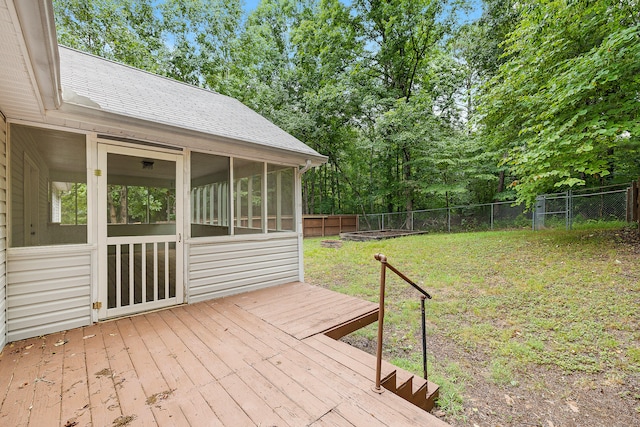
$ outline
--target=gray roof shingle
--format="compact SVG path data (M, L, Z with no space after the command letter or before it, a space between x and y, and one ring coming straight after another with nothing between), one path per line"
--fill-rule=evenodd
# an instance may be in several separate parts
M95 56L60 46L60 71L64 102L75 103L91 106L103 111L180 128L257 144L273 148L309 155L317 159L323 156L237 100L233 98L114 62Z

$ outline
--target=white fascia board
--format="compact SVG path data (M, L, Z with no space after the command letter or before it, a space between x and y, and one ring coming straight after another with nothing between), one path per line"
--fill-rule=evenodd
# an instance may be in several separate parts
M239 157L296 166L305 165L308 159L313 167L326 163L327 157L319 154L293 151L230 138L167 125L102 111L95 108L64 102L59 109L47 111L46 123L119 137L155 143L163 143L173 147L186 148L194 150L233 157Z
M36 0L34 1L15 1L14 5L20 24L27 52L27 57L30 64L32 73L36 81L44 110L59 108L61 100L60 63L55 25L53 6L51 0Z
M31 61L29 50L25 38L24 24L21 19L18 13L17 6L24 6L26 2L16 2L12 0L7 0L6 4L10 17L16 39L22 60L26 69L27 76L34 100L37 105L34 110L35 115L28 118L42 120L45 114L45 108L41 93L40 93Z

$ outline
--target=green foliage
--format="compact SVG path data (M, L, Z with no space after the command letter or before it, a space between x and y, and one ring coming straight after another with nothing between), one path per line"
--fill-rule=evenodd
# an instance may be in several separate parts
M97 0L93 1L75 0L53 0L58 39L61 44L156 73L164 74L165 68L161 65L167 51L161 32L161 22L154 10L154 2L150 0Z
M136 223L149 224L147 223L170 222L175 220L175 191L171 189L159 187L128 186L120 185L109 185L107 197L107 201L110 217L110 223L117 224Z
M87 224L87 185L83 183L73 183L68 191L64 191L60 192L61 213L60 223L66 225L72 225Z
M492 361L490 365L490 380L499 385L507 386L509 385L513 386L517 385L517 381L514 380L514 376L508 360L499 358Z
M520 20L505 42L505 61L495 76L488 82L482 102L482 122L487 139L497 147L509 152L504 161L511 169L515 179L512 184L518 192L519 200L531 204L537 194L592 183L629 181L638 175L640 128L638 124L638 94L640 90L640 34L638 15L627 2L615 3L607 1L587 2L571 2L556 0L519 5Z
M432 364L430 380L434 382L440 386L437 406L451 416L455 418L461 418L464 408L464 398L465 386L471 379L459 365L454 362L450 362L446 365L441 367L439 363Z

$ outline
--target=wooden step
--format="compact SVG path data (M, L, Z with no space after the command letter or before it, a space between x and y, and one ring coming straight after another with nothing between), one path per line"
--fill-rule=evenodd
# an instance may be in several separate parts
M428 382L421 378L418 378L422 381L418 382L414 381L413 385L414 389L412 396L411 403L423 409L425 409L427 401L427 396ZM423 383L420 385L418 384Z
M430 411L435 407L435 403L439 396L439 385L438 385L430 381L428 383L428 389L426 393L426 403L425 407L420 406L426 411Z
M402 397L413 404L427 411L432 409L438 396L439 385L412 374L383 360L381 366L381 386L390 391ZM328 348L342 355L340 359L341 363L348 364L350 368L375 382L375 375L376 357L343 342L335 340L325 335L320 334L306 339L313 346Z
M413 397L413 375L412 375L403 382L399 383L397 387L396 394L404 399L408 401L412 401Z
M396 372L395 370L389 374L381 379L381 386L390 391L394 393L396 393L396 389L397 381L396 376Z
M325 335L335 340L337 340L357 330L361 329L378 320L379 309L378 308L334 327L324 332Z

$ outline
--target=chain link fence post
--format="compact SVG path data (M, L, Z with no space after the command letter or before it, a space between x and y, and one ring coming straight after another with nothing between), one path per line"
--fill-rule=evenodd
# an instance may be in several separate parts
M493 230L494 228L494 209L495 203L491 203L490 208L490 229Z

